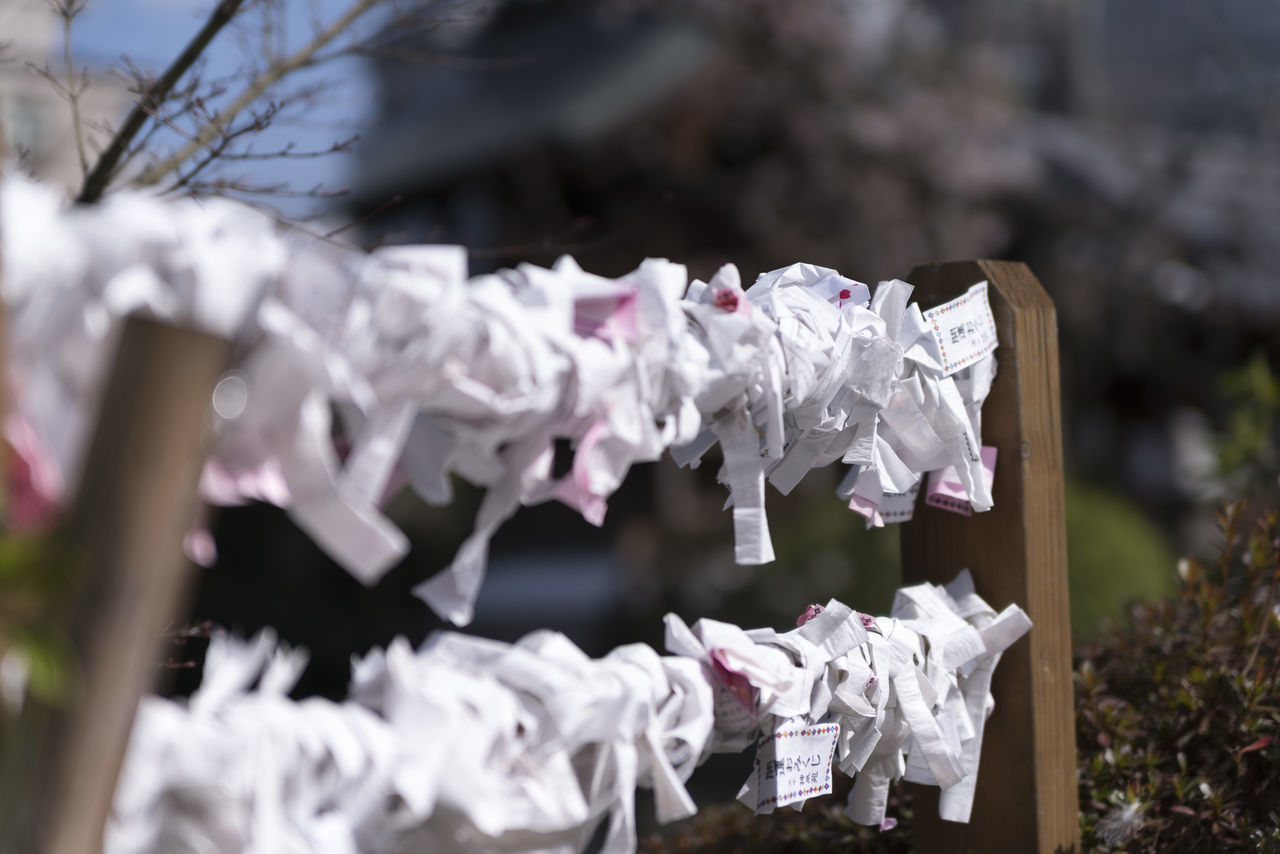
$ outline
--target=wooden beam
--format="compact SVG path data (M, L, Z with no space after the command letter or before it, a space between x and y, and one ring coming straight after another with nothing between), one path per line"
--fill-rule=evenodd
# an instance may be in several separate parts
M901 532L904 583L945 582L966 566L972 571L978 593L997 609L1011 602L1021 605L1035 625L1029 634L1004 653L991 687L996 703L984 740L973 814L969 826L941 821L937 816L937 791L915 786L917 849L923 852L1059 852L1079 850L1074 715L1068 597L1056 311L1051 300L1024 264L995 261L969 261L916 267L907 280L917 287L912 297L925 308L951 300L979 281L986 280L999 338L998 373L983 410L982 438L998 449L991 511L966 517L920 503L914 518Z
M180 543L194 516L196 487L209 420L211 393L229 358L229 344L222 339L140 318L126 319L64 536L66 560L71 561L71 592L56 618L59 629L71 638L76 655L72 693L65 705L51 706L30 699L6 742L0 773L0 851L91 854L101 851L103 829L139 699L158 674L163 628L179 618L189 571Z

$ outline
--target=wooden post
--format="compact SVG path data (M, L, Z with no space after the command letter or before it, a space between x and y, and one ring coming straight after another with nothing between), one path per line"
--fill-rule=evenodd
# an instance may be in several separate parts
M904 583L945 582L964 566L971 569L979 594L997 608L1011 602L1021 605L1035 625L1029 634L1004 653L991 687L996 704L984 741L973 813L969 826L941 821L937 815L937 789L915 786L917 850L924 852L1062 852L1079 850L1074 715L1069 620L1056 314L1052 301L1024 264L995 261L969 261L916 267L908 279L916 288L913 297L925 308L953 299L981 280L989 281L989 297L999 335L998 373L981 415L983 442L998 449L991 511L967 517L921 504L901 533Z
M59 627L71 637L77 658L72 695L64 706L52 707L30 699L6 744L0 772L0 851L51 854L94 854L101 850L103 829L138 702L157 674L162 630L178 616L189 572L181 547L182 537L194 518L196 482L209 418L211 393L230 356L228 341L143 319L126 320L66 530L67 560L74 560L73 589Z

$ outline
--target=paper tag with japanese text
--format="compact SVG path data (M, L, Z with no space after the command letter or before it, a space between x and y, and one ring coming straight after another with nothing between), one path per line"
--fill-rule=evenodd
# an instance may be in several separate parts
M971 365L991 353L997 347L997 332L987 295L988 281L982 281L972 286L962 296L923 312L926 323L930 326L941 354L944 374L949 376Z
M768 807L778 807L832 792L832 759L839 732L839 725L835 723L813 725L799 721L782 723L773 734L762 737L758 742L755 763L757 779L757 812Z

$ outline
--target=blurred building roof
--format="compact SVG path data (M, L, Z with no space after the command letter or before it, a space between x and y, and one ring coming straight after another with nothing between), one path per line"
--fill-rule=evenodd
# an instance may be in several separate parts
M8 61L0 64L0 157L15 157L36 176L71 188L78 185L82 177L69 104L52 83L27 66L43 67L57 46L60 19L46 0L0 0L0 36ZM82 128L90 157L106 143L105 125L120 118L131 100L126 83L118 78L91 73L90 86L81 94L79 106Z
M1280 6L1248 0L1096 0L1081 7L1098 31L1099 58L1106 68L1107 102L1116 114L1194 128L1254 130L1260 117L1277 114L1276 89L1280 76Z
M580 140L606 129L658 99L695 66L709 46L692 26L649 14L604 15L592 4L580 2L524 2L502 3L497 12L458 35L457 29L412 26L390 30L373 62L382 107L379 124L361 149L353 187L357 205L363 200L378 201L394 192L451 183L461 174L546 142Z

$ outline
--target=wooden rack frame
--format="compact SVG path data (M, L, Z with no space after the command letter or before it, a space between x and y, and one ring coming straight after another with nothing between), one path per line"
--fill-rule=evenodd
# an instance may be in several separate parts
M1079 850L1078 813L1056 314L1052 301L1024 264L998 261L969 261L916 267L907 279L917 287L913 298L927 306L956 298L974 283L985 279L998 333L998 372L982 413L982 441L997 448L992 510L969 518L923 506L901 532L904 583L945 582L958 568L969 567L982 598L999 606L1012 602L1024 608L1034 624L1027 641L1014 644L1004 655L994 675L992 693L997 703L982 751L973 812L969 825L942 822L937 816L935 787L914 787L917 851L1046 854Z

